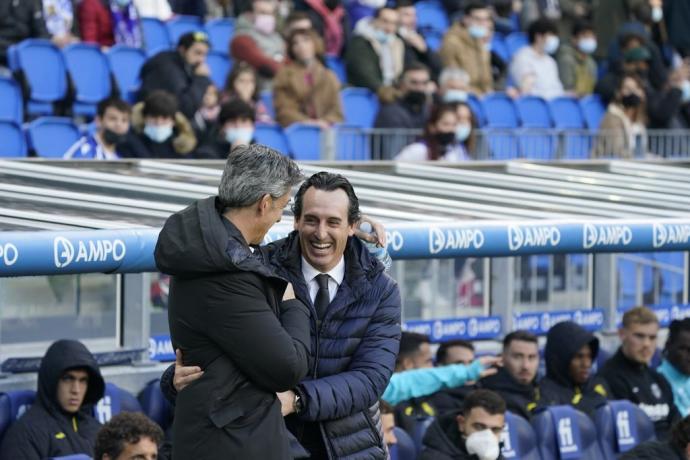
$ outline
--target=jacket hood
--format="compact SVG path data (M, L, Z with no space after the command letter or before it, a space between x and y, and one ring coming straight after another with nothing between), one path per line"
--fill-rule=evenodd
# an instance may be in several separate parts
M373 25L374 18L368 17L363 18L357 22L353 31L355 36L359 35L370 40L375 40L375 29Z
M458 411L438 417L436 421L430 425L424 437L423 442L424 447L446 455L451 458L470 458L465 447L463 439L458 430L457 419Z
M61 407L57 399L57 388L59 380L66 371L76 369L86 370L89 375L88 387L81 410L87 410L94 405L103 397L105 389L105 383L95 359L89 350L79 341L65 339L55 342L49 347L41 361L38 376L38 383L37 398L46 409L51 412L62 411Z
M520 383L513 378L505 368L499 368L498 373L480 380L480 387L488 389L497 392L518 393L523 395L527 399L532 399L536 388L537 387L536 380L530 384L524 384Z
M556 324L548 331L544 357L546 364L546 376L560 384L570 387L573 386L569 374L569 369L570 363L575 354L585 345L589 345L592 353L592 361L596 359L599 349L599 340L592 334L576 323L568 321Z
M221 206L218 198L214 196L198 201L181 211L169 217L159 235L154 254L157 266L161 272L175 276L190 278L202 276L207 274L234 271L254 271L266 276L275 276L267 267L263 265L258 257L253 257L252 251L239 230L222 216L220 210Z

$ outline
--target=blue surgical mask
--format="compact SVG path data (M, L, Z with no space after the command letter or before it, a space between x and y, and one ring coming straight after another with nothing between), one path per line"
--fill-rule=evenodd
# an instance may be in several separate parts
M385 31L377 29L375 32L375 37L377 41L384 45L388 44L392 39L392 35L385 32Z
M486 37L488 33L487 28L483 26L477 25L471 25L468 29L470 36L476 39L482 39Z
M578 41L578 49L583 53L588 54L592 54L596 49L598 45L596 38L584 38Z
M225 138L228 143L233 144L237 143L247 145L251 142L254 134L254 128L230 128L225 131Z
M163 143L171 137L173 133L173 125L151 125L147 124L144 129L144 134L148 137L153 141L157 143Z
M466 141L469 137L472 131L472 126L469 124L458 124L455 133L456 141L461 142Z
M544 50L547 54L551 55L555 54L558 49L560 45L560 41L558 37L554 35L548 35L544 46Z
M685 103L690 102L690 81L686 80L684 80L681 87L683 94L682 99L683 103Z
M117 5L122 8L123 8L127 7L130 3L131 0L116 0Z
M653 9L652 7L651 17L652 21L656 23L660 22L663 18L663 9L660 7L654 7Z
M468 94L466 91L454 89L450 89L445 92L443 96L443 102L450 103L466 102L468 98Z

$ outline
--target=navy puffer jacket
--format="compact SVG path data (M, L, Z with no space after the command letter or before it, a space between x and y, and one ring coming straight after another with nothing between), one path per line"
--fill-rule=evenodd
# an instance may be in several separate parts
M384 271L383 266L357 238L350 238L345 251L346 270L344 279L318 331L315 310L310 298L308 288L302 274L298 235L295 231L286 238L270 245L270 259L277 272L292 282L297 298L312 309L312 354L316 359L307 379L301 382L299 389L304 398L304 410L299 417L305 422L320 422L321 432L331 459L349 458L368 459L382 459L387 457L387 450L383 442L378 401L385 389L393 372L400 341L401 302L397 284Z

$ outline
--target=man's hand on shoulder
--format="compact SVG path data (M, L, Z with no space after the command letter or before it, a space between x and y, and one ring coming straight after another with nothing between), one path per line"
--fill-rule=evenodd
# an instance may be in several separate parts
M173 386L178 393L194 381L200 378L205 373L199 366L184 366L182 359L182 355L181 350L177 349L176 354L175 368L173 380Z

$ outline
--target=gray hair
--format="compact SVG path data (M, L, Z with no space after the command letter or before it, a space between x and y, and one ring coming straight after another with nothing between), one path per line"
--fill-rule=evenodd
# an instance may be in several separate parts
M470 81L470 77L468 73L464 70L460 68L454 67L448 67L443 69L439 77L439 86L443 86L450 81L461 80L465 85L469 85Z
M292 187L303 181L303 175L295 162L277 151L264 145L255 144L248 146L241 146L233 149L227 159L218 192L220 200L225 208L240 208L249 206L259 201L264 195L268 194L275 198L281 197L290 191Z

